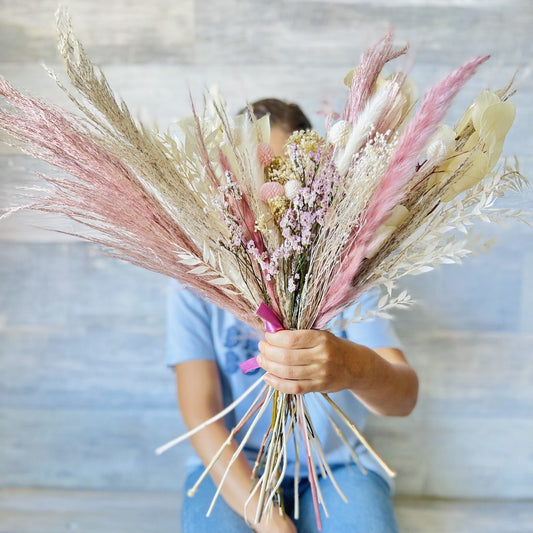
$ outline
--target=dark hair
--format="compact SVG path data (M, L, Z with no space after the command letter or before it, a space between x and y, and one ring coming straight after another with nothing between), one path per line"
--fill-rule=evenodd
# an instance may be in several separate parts
M250 104L256 117L260 118L268 114L270 115L270 122L271 126L275 126L283 129L290 133L299 130L307 130L312 129L312 125L310 121L298 105L294 103L290 103L274 98L264 98L256 101ZM237 114L245 114L249 117L250 115L247 107L243 107Z

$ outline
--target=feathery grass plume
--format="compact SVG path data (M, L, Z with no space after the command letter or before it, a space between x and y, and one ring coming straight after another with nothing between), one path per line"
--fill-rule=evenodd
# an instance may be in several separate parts
M58 85L75 105L88 117L90 125L98 131L103 132L98 141L105 144L106 149L128 163L144 186L155 194L161 202L177 219L182 218L180 210L185 209L189 210L188 216L201 220L202 207L195 197L189 199L188 188L184 186L194 172L194 164L184 157L174 158L157 133L153 132L142 123L134 120L125 102L120 99L116 99L102 71L93 65L81 44L72 31L71 21L65 6L61 6L56 12L56 20L59 37L58 47L63 57L70 82L80 95L74 95L62 84L54 73L47 69ZM194 240L198 232L194 231L191 236Z
M371 238L395 205L400 204L405 195L405 188L414 174L421 152L443 119L454 97L461 88L474 74L478 66L487 60L490 56L482 56L471 60L448 75L429 91L425 94L420 108L403 132L398 145L385 173L371 199L360 227L355 229L339 265L338 269L324 302L324 309L320 324L325 324L332 318L346 305L353 301L357 294L354 290L357 272L363 259Z
M24 96L0 76L0 95L16 107L17 112L13 114L0 110L0 128L13 137L15 142L9 143L36 158L41 159L77 178L55 178L39 174L53 189L41 189L45 194L26 205L7 210L0 218L4 218L21 209L27 209L61 214L94 230L93 234L84 235L60 230L56 231L78 237L111 248L105 254L172 277L177 277L204 295L211 294L222 306L233 305L236 313L244 320L258 328L257 320L250 320L251 310L250 305L235 297L241 292L218 272L200 259L201 251L151 193L142 187L131 170L124 162L108 152L92 140L85 125L68 113L36 99ZM204 275L198 276L200 267Z
M393 95L396 90L392 83L388 83L374 94L365 104L364 108L355 121L352 129L345 146L337 155L336 162L340 175L346 174L353 160L357 155L359 150L368 140L371 135L375 130L375 126L387 112L393 101Z
M394 33L391 28L384 37L370 49L365 52L357 69L354 71L349 95L346 102L342 116L344 120L354 123L358 116L365 106L370 95L373 86L378 75L381 71L386 63L406 53L408 49L408 45L395 49L392 43Z

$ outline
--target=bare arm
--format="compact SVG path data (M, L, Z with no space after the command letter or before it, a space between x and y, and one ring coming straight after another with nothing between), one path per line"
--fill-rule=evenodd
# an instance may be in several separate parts
M386 416L408 416L417 404L419 383L417 374L407 361L402 351L396 348L384 347L372 350L364 346L356 345L356 351L360 360L359 364L360 370L355 370L356 377L352 391L369 409L376 414Z
M177 364L175 368L178 400L181 412L186 426L191 429L218 413L223 407L220 379L216 364L209 360L195 360ZM221 490L221 495L231 508L243 518L244 504L248 497L252 481L251 477L252 469L245 455L241 453L231 469ZM208 465L212 458L229 436L229 432L225 426L224 421L220 420L208 426L190 439L191 443L204 465ZM264 517L254 531L287 532L297 532L288 516L285 520L275 513L271 521ZM238 446L237 441L233 440L209 472L215 484L219 485L225 470ZM248 509L248 519L252 522L255 515L257 501L252 501Z
M416 373L406 360L402 352L398 349L385 347L374 350L346 339L342 339L327 331L311 330L284 330L274 333L267 333L264 340L259 343L260 354L258 363L271 374L266 380L271 386L285 393L332 392L349 389L373 412L380 415L395 416L407 416L415 407L418 395L418 378Z

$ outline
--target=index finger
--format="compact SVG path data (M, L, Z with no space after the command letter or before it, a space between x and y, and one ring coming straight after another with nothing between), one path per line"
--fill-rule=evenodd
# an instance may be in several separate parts
M281 330L273 333L269 332L265 333L265 338L268 343L279 347L296 349L307 348L311 348L317 345L317 338L318 330Z

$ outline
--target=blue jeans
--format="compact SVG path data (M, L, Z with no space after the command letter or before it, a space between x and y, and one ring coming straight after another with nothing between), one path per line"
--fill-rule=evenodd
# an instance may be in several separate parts
M389 486L383 478L371 470L365 476L357 466L340 465L331 468L337 483L348 499L348 504L342 500L329 479L319 477L320 487L330 516L326 519L321 506L322 533L398 533L398 529ZM194 497L187 497L186 492L196 481L202 472L204 467L199 467L188 476L185 483L185 493L181 513L182 533L243 533L252 531L240 516L229 507L220 495L209 518L205 516L216 488L209 475L203 481ZM318 532L309 482L306 478L300 479L299 490L299 520L293 520L294 492L294 478L286 478L281 485L287 514L294 522L299 533Z

